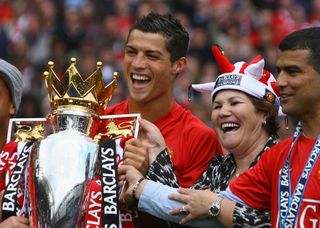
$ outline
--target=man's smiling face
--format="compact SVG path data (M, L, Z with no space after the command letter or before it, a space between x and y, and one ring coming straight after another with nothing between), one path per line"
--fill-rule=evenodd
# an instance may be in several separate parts
M173 84L176 76L174 72L174 64L170 60L170 54L166 48L166 38L160 34L146 33L139 30L133 30L130 34L125 48L124 63L124 74L130 95L132 99L138 102L147 102L155 100L160 100L164 96L171 96Z

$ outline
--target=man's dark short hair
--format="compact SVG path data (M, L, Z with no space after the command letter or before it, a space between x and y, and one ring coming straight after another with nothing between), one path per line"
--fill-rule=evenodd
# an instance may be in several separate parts
M188 46L189 41L189 37L188 33L185 29L177 19L173 18L173 16L169 14L162 15L155 13L150 13L138 20L134 23L130 29L128 37L129 37L131 32L136 29L143 32L159 34L163 35L167 40L166 47L171 56L170 60L173 62L177 60L182 57L186 57Z
M279 45L279 49L282 51L292 50L291 51L303 49L308 50L310 50L310 54L309 61L310 63L317 72L320 73L320 47L319 43L320 33L320 27L310 27L312 28L308 28L296 31L290 34L283 39Z

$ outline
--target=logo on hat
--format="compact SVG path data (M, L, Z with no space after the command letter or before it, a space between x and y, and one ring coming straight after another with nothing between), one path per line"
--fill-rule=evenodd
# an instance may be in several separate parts
M228 85L238 85L238 87L241 83L242 75L234 74L227 74L229 75L225 75L221 76L216 80L215 89L218 87Z
M274 104L275 100L275 95L271 92L266 89L265 94L263 98L264 99L272 104Z

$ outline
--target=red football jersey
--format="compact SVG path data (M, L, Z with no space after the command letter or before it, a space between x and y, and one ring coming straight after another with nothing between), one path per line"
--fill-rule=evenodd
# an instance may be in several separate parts
M292 140L292 137L279 143L264 153L256 166L239 176L230 186L231 191L249 205L255 208L267 210L271 210L272 218L272 227L279 227L278 202L279 196L279 174L288 155ZM320 159L318 159L313 168L307 181L301 205L298 212L297 227L312 227L319 226L320 222ZM307 138L302 135L295 144L291 153L290 162L290 169L291 191L295 188L304 168L316 140Z

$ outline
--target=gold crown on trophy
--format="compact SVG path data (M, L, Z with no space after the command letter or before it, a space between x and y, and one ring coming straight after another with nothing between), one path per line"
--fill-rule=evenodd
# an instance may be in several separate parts
M106 108L112 96L114 90L117 86L117 81L119 76L118 72L114 72L112 80L106 87L103 80L101 66L102 68L102 62L98 61L96 65L97 69L85 80L83 80L76 67L76 58L72 57L70 60L70 65L61 78L58 77L54 71L54 62L50 61L48 63L49 70L43 73L48 91L49 100L52 110L63 109L79 109L95 113L100 114L104 108Z

